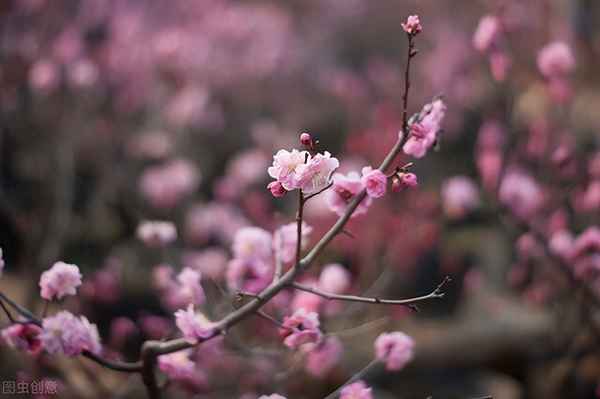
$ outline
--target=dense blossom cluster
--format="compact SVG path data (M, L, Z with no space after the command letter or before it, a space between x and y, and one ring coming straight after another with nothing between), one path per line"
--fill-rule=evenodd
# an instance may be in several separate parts
M64 354L68 356L75 356L80 354L84 351L88 351L94 353L100 353L101 349L100 339L97 328L94 324L92 324L83 316L78 317L67 311L61 311L55 315L44 319L42 325L43 329L40 333L39 338L45 351L51 354Z

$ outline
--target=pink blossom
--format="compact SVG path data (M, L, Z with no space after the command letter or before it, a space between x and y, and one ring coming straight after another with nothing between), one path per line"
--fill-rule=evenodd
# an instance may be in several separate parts
M273 393L275 394L267 395L262 395L257 399L287 399L287 398L281 395L277 394Z
M577 261L586 260L596 269L600 270L600 228L593 226L587 228L584 232L579 235L574 242L571 254L571 258Z
M170 288L174 285L174 272L173 267L167 264L161 264L154 267L152 271L152 281L154 287L160 290L166 290Z
M98 354L101 350L101 345L97 327L89 322L84 316L77 317L67 311L62 311L53 316L45 318L42 322L43 331L40 333L39 337L46 352L53 354L64 354L68 356L75 356L80 354L84 351L87 351Z
M455 176L445 181L442 187L442 201L445 213L451 218L460 218L465 216L466 214L475 209L480 205L480 199L478 190L474 182L469 178L465 176Z
M135 335L139 330L134 321L127 317L122 316L112 319L110 326L110 343L112 347L118 348L122 348L129 338Z
M392 191L397 192L402 191L400 190L416 187L418 184L418 180L417 176L413 173L405 173L403 172L396 175L392 178Z
M291 349L296 349L302 345L309 343L316 343L322 338L322 334L319 328L319 315L315 312L308 312L302 308L297 310L290 316L286 316L284 319L281 334L284 338L284 344Z
M374 169L369 166L362 169L362 182L366 189L368 195L373 198L379 198L385 195L387 187L387 176L382 172L378 169Z
M411 361L413 357L414 343L413 339L407 335L401 332L393 332L389 333L383 333L375 340L375 355L378 360L385 363L387 370L394 371L402 369L407 363Z
M204 372L197 367L196 363L190 358L192 350L184 350L165 355L158 356L158 368L167 375L169 379L177 383L189 392L201 392L208 386L208 379Z
M401 23L401 25L404 31L410 35L415 35L421 32L422 28L419 17L418 15L412 15L407 18L407 19L406 23Z
M478 51L485 52L489 50L494 46L495 46L499 38L501 31L501 25L498 17L491 15L485 15L480 20L473 37L473 45Z
M584 192L582 192L579 198L578 205L582 210L587 212L600 211L600 179L597 179L590 182Z
M573 248L574 238L572 234L567 230L559 230L553 234L550 238L549 243L550 250L555 254L559 256L564 259L569 258Z
M500 82L504 81L510 68L512 64L512 60L505 52L501 51L493 51L489 56L489 60L491 73L494 79Z
M186 310L181 309L175 312L176 325L180 330L187 341L191 343L195 343L200 339L208 338L214 335L214 323L210 321L201 313L195 312L193 304L189 304Z
M188 251L183 254L182 259L183 264L195 270L199 271L202 275L212 279L218 280L222 279L225 273L228 260L228 255L221 247L209 247L199 251Z
M326 292L334 294L341 294L348 290L351 284L351 277L346 268L339 264L329 264L324 266L319 277L319 281L318 282L319 288Z
M499 199L502 204L510 208L515 215L521 218L528 218L532 216L541 208L543 201L543 194L542 190L536 181L530 175L518 170L511 170L503 177L499 190Z
M201 285L201 273L186 266L177 276L177 280L178 284L177 288L177 295L182 303L199 305L205 302L205 298L204 290Z
M359 174L355 172L350 172L346 176L336 172L333 176L333 187L327 194L326 200L328 205L331 210L340 216L345 213L348 205L356 195L362 191L365 188L363 183ZM370 206L372 201L371 197L364 198L354 212L352 217L365 214Z
M340 399L373 399L372 390L371 388L367 386L365 382L361 380L355 382L346 386L341 390Z
M445 116L446 106L441 99L437 99L430 103L425 105L421 111L419 117L419 121L411 124L410 129L410 136L404 145L403 149L406 154L411 155L416 158L422 158L427 152L436 142L438 134L441 129L441 124Z
M252 293L258 293L263 289L271 282L273 273L273 268L271 264L259 259L250 259L234 258L228 263L225 277L228 288L232 291L244 291Z
M267 188L271 193L274 197L279 198L284 196L287 192L287 191L279 181L272 181L274 182L270 182L267 186Z
M274 251L282 262L287 263L291 262L295 259L297 242L297 223L289 223L276 230L273 236L273 247ZM313 229L307 224L303 222L302 228L301 246L303 250L308 244L308 239Z
M305 367L308 373L316 377L325 377L340 361L343 351L343 347L341 341L335 335L327 338L313 348L309 348L309 352L306 359L306 363Z
M34 324L29 323L25 324L14 324L2 330L1 335L5 342L10 346L18 350L27 352L33 354L37 354L42 349L42 345L38 335L42 332L42 329Z
M29 73L29 83L33 89L43 92L50 92L57 88L60 78L58 66L55 62L45 59L41 59L33 65Z
M549 44L542 48L538 54L537 63L540 72L547 78L559 78L572 72L575 67L575 60L570 47L564 42L557 41Z
M268 174L282 184L283 188L289 191L300 188L297 177L298 169L310 155L307 151L299 151L294 148L291 152L284 150L280 150L273 156L273 165L268 168Z
M232 246L232 250L235 258L242 259L255 259L266 260L271 258L272 254L272 234L265 230L257 227L243 227L235 235Z
M160 221L145 221L140 224L137 229L137 237L149 247L162 247L174 242L177 238L177 231L174 224L170 222Z
M302 164L297 167L297 173L295 177L299 187L305 195L313 194L325 188L330 182L331 175L339 166L339 161L328 152L324 152L323 154L319 153L308 158L306 163Z
M82 276L77 265L69 264L62 262L56 262L50 269L42 273L39 284L41 288L41 297L47 300L60 299L67 295L75 295L78 286L80 286L82 282Z
M153 166L146 169L140 179L139 187L142 194L149 202L153 206L157 208L172 208L186 196L192 193L196 188L200 181L200 174L194 165L189 161L180 159L170 161L158 166Z

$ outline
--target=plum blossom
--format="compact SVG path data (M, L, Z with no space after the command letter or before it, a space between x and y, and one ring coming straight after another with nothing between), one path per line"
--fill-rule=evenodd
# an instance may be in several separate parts
M282 188L288 191L296 189L301 189L303 193L309 195L317 192L323 189L329 184L331 175L339 166L339 161L328 152L320 153L312 156L306 151L299 151L294 148L291 152L284 150L279 150L274 156L273 165L267 169L270 176L280 183ZM280 185L270 183L268 187L275 196L282 196Z
M366 385L365 381L359 380L355 382L346 386L341 390L340 399L373 399L372 389Z
M530 217L538 211L542 205L544 199L542 190L536 181L530 176L524 172L517 170L510 170L503 178L499 188L499 198L501 203L511 209L515 215L521 218L526 218Z
M473 45L479 52L485 52L491 49L496 44L501 32L501 24L498 17L491 15L485 15L480 20L473 37Z
M319 288L326 292L334 294L341 294L348 290L351 284L351 277L349 272L341 264L329 264L324 267L320 274L318 284Z
M192 162L182 159L175 159L157 166L148 167L141 176L139 184L140 193L146 198L153 207L169 209L173 207L178 203L186 196L194 192L200 181L201 177L199 172Z
M42 345L38 335L43 331L40 327L34 324L29 323L25 324L14 324L2 330L1 335L4 341L10 346L18 350L27 352L33 354L39 353L42 348Z
M277 229L273 236L273 250L278 255L280 260L285 263L291 262L295 259L297 240L297 223L289 223ZM303 222L302 225L302 233L301 244L303 250L308 243L308 239L313 229L307 224Z
M197 342L200 339L210 338L214 333L214 323L210 321L201 313L194 311L194 304L189 304L186 310L181 309L175 312L176 325L182 333L185 339L192 344Z
M310 155L307 151L299 151L294 148L291 152L283 149L277 152L273 157L273 165L268 168L268 174L282 185L285 190L290 191L299 188L297 175L299 167L304 164L304 163Z
M158 356L158 367L162 372L166 374L169 379L176 382L190 392L200 392L207 386L208 380L204 372L197 367L195 363L190 357L192 350L184 350L165 355Z
M270 182L267 186L267 188L271 193L274 197L279 198L284 196L287 192L287 191L279 181L272 181L274 182Z
M394 176L393 175L391 187L393 192L399 192L405 189L416 187L418 184L418 180L417 176L413 173L400 172Z
M204 303L205 299L204 291L201 285L201 273L186 266L177 276L178 287L176 288L178 291L178 297L187 303L198 305Z
M145 221L138 226L136 233L138 238L149 247L161 247L169 244L173 242L177 239L177 231L173 223L164 221Z
M362 191L365 187L360 176L357 172L351 172L345 175L336 172L333 176L333 187L327 194L326 200L329 208L339 216L343 215L346 211L348 205L356 195ZM372 202L372 197L368 197L363 199L354 212L352 218L366 213Z
M410 129L410 136L404 145L403 149L405 153L416 158L422 158L437 140L438 134L441 129L441 124L444 118L446 110L446 104L440 99L435 99L433 102L425 105L420 113L419 120L411 124Z
M337 365L341 358L343 351L343 347L341 341L335 335L327 338L313 348L309 348L309 352L307 355L305 369L306 367L307 372L316 377L324 377Z
M465 216L466 214L475 209L480 205L479 193L475 184L469 177L463 176L455 176L445 181L442 187L442 202L445 213L451 218L460 218Z
M235 234L232 246L232 250L235 258L242 259L257 259L264 260L269 259L272 255L272 234L265 230L257 227L243 227Z
M559 230L552 234L549 241L549 247L552 252L557 255L566 260L570 255L573 248L574 238L570 231L566 230Z
M92 324L83 316L77 317L67 311L62 311L53 316L43 319L42 324L43 330L40 334L39 337L45 350L50 354L64 354L68 356L75 356L87 351L98 354L101 350L100 339L96 325Z
M413 358L414 342L412 338L401 332L393 332L389 333L384 333L379 336L374 343L375 349L375 355L378 360L386 364L386 369L392 371L396 371L401 369Z
M39 284L41 288L41 297L47 300L60 299L67 295L75 295L78 287L82 282L82 276L77 266L73 264L69 264L62 262L56 262L50 269L42 273Z
M571 48L564 42L557 41L544 46L538 54L537 63L540 72L547 78L556 78L563 77L573 71L575 67L575 60Z
M415 35L421 32L422 28L419 17L418 15L412 15L407 18L407 20L405 23L401 23L401 25L404 31L410 35Z
M284 319L281 334L284 338L284 344L291 349L296 349L304 344L319 342L322 337L322 334L319 328L319 315L315 312L308 312L302 308L297 310L290 316L286 316Z
M362 182L366 189L368 195L373 198L379 198L385 195L387 187L387 176L382 172L378 169L374 169L369 166L362 168Z
M570 259L574 264L576 270L576 274L580 277L590 270L600 271L600 228L596 226L589 227L578 236L573 243L572 248L569 255Z
M309 147L311 147L313 144L313 140L310 134L306 132L302 132L299 138L302 145Z

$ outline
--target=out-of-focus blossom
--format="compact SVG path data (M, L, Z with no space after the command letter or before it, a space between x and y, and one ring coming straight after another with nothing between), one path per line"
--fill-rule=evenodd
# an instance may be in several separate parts
M193 352L190 350L184 350L165 355L158 356L158 367L171 381L175 382L187 391L196 393L204 390L208 385L208 380L205 374L195 363L190 357Z
M573 248L574 238L571 232L567 230L561 230L554 233L550 238L549 243L549 247L552 252L557 255L564 259L570 258L569 257Z
M411 337L401 332L392 332L390 333L384 333L379 336L374 343L375 349L375 355L378 360L385 363L387 370L396 371L402 369L406 364L412 360L414 348L414 342Z
M287 399L287 398L281 395L277 394L273 393L275 394L267 395L262 395L257 399Z
M15 324L5 328L1 331L1 335L6 344L18 350L27 352L33 354L39 353L42 348L42 345L39 336L43 329L34 324L28 323L26 324Z
M407 18L407 19L405 23L401 23L401 25L404 31L410 35L415 35L421 32L422 30L422 26L418 15L412 15Z
M387 187L387 176L382 172L378 169L374 169L369 166L362 169L362 182L366 189L368 195L373 198L379 198L385 195Z
M243 291L253 293L258 293L263 289L271 282L273 273L273 268L271 264L259 259L252 259L234 258L228 263L225 277L229 290L234 291Z
M326 292L334 294L341 294L345 292L350 288L351 282L351 277L349 272L341 264L330 264L323 267L323 269L320 274L318 284L319 288Z
M281 330L281 334L284 338L284 344L291 349L296 349L302 345L309 343L314 343L319 342L322 337L322 334L319 328L319 315L315 312L307 312L304 308L296 310L291 316L285 316L283 323L283 327Z
M582 210L586 212L596 212L600 211L600 179L590 182L586 189L578 197L578 207Z
M416 158L422 158L427 152L436 142L438 134L441 129L441 124L444 118L446 110L446 106L441 99L437 99L430 103L424 106L419 116L419 120L411 124L410 129L410 136L404 145L403 149L406 154L411 155Z
M563 77L573 71L575 67L575 59L570 47L564 42L557 41L549 44L542 48L538 54L537 62L540 72L547 78L556 78Z
M491 49L496 44L501 32L501 24L497 16L489 15L485 15L480 20L473 37L473 45L478 51L485 52Z
M150 131L139 135L128 143L128 151L133 157L148 159L155 159L157 160L162 159L170 155L173 150L173 140L166 132L160 131Z
M341 391L340 395L340 399L373 399L372 389L366 385L365 381L359 380L355 382L344 387Z
M338 215L340 216L345 213L348 205L356 195L362 191L365 187L359 174L355 172L351 172L345 175L336 172L333 176L333 185L332 189L328 191L326 199L330 209ZM366 213L372 202L371 197L367 197L361 201L351 217L359 216Z
M67 311L62 311L53 316L43 319L42 324L43 330L39 336L45 351L51 354L64 354L68 356L75 356L80 354L84 351L87 351L98 354L101 350L101 345L97 327L89 322L84 316L77 317Z
M511 59L506 52L500 51L493 51L489 56L490 69L493 77L495 80L500 82L504 81L512 64L512 60Z
M183 254L182 261L184 265L200 272L204 276L217 280L221 279L225 273L228 260L228 256L224 250L218 247L211 247L198 251L188 251Z
M154 287L160 290L166 290L172 287L174 283L174 272L173 267L167 264L161 264L154 267L152 273L152 280Z
M304 291L296 290L293 295L292 300L288 307L293 311L303 309L309 312L318 312L321 308L325 300L325 299L320 296ZM313 283L307 285L315 285Z
M186 196L192 193L196 188L200 180L200 174L193 164L187 160L177 159L168 162L158 166L153 166L146 169L140 179L140 190L142 194L149 202L153 206L157 208L172 208Z
M60 77L59 74L59 69L56 63L52 61L44 59L41 59L34 64L31 69L29 75L29 83L33 89L42 92L50 92L58 87Z
M137 229L137 237L145 244L150 247L162 247L174 242L177 238L177 231L175 226L173 223L165 221L145 221L140 224Z
M211 203L194 205L186 215L186 238L196 244L204 244L212 240L218 240L223 243L230 243L238 231L249 224L237 208L230 205L212 202Z
M138 323L143 333L150 339L160 340L166 338L172 331L172 321L168 318L160 316L154 315L143 315L138 319Z
M3 257L3 250L4 249L0 248L0 277L2 276L5 266L5 261Z
M88 59L82 59L75 62L69 66L68 73L69 80L72 85L76 88L87 88L93 86L97 81L99 77L99 73L96 64Z
M526 219L534 215L542 206L544 198L542 190L537 182L530 176L523 171L515 170L511 170L503 177L499 190L499 198L502 204L510 209L517 216L521 218Z
M277 229L273 236L273 250L282 262L287 263L291 262L295 259L297 242L297 223L289 223ZM302 224L301 249L303 249L307 246L309 237L313 229L307 224L303 222Z
M232 251L235 258L242 259L251 259L268 260L272 255L272 234L265 230L257 227L246 227L239 230L235 235L232 246Z
M592 270L597 272L600 268L600 229L596 226L588 227L588 228L577 237L574 242L570 254L570 260L574 265L576 273L578 277L583 277L587 272Z
M76 295L77 287L81 285L82 281L82 276L77 265L69 264L62 262L56 262L50 269L42 273L39 284L41 288L41 297L47 300L60 299L67 295Z
M177 276L178 287L177 288L177 295L181 302L185 302L187 304L192 304L199 305L205 302L205 295L201 283L201 273L188 267L185 267Z
M118 348L122 348L128 339L136 334L139 330L134 321L127 317L117 317L112 320L110 326L110 343L112 347Z
M194 311L194 304L189 304L186 310L181 309L176 312L175 313L176 324L186 340L191 343L195 343L200 339L210 338L214 333L214 323L210 321L201 313Z
M343 351L343 347L341 341L334 335L323 340L320 344L316 344L314 348L308 348L309 352L307 355L305 367L308 373L316 377L324 377L337 365L341 358Z
M469 178L465 176L455 176L445 181L442 187L442 202L445 213L451 218L462 218L471 211L477 208L480 204L480 199L478 190L474 182Z

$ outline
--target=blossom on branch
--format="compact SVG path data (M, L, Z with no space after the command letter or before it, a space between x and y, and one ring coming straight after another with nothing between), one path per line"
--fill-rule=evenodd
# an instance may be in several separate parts
M382 172L378 169L374 169L369 166L362 168L362 182L366 189L368 195L372 198L379 198L385 195L387 187L387 176Z
M78 287L82 282L82 276L77 266L73 264L69 264L62 262L56 262L50 269L42 273L39 284L41 291L41 297L47 300L60 299L67 295L75 295Z
M96 325L92 324L83 316L77 317L67 311L62 311L53 316L45 318L42 322L43 331L40 333L39 337L45 350L50 354L64 354L68 356L75 356L87 351L98 354L101 350L100 339Z
M340 216L345 213L348 205L358 193L360 193L365 187L360 175L356 172L351 172L345 175L336 172L333 176L333 187L328 193L326 199L330 209L338 215ZM361 202L353 213L351 217L355 217L366 213L372 202L372 197L367 197Z
M40 327L34 324L29 323L25 324L14 324L2 330L1 335L4 341L10 346L18 350L28 352L32 354L37 354L42 349L42 345L38 335L43 331Z
M404 31L410 35L415 35L421 32L422 28L419 17L418 15L412 15L407 18L407 19L405 23L401 23L401 25Z
M322 337L322 334L319 328L319 315L315 312L308 312L303 308L302 308L295 311L293 315L285 317L281 334L284 338L284 344L291 349L296 349L302 345L309 343L315 343L320 341Z
M194 311L194 304L189 304L186 310L181 309L175 312L176 325L182 333L185 339L192 344L197 342L200 339L204 339L210 337L214 334L214 323L209 320L201 313Z
M294 148L291 152L284 150L280 150L273 156L273 165L268 168L269 175L279 183L284 190L291 191L297 189L301 189L304 194L309 195L317 192L323 189L329 184L331 175L339 166L339 161L328 152L318 153L312 156L306 151L299 151ZM267 186L274 196L279 196L283 195L280 186L272 183Z
M427 152L437 141L439 133L441 129L441 124L445 116L446 106L444 102L439 98L430 103L425 105L420 113L417 121L413 122L410 126L410 135L403 147L405 153L416 158L422 158Z
M340 399L373 399L372 389L366 385L365 381L359 380L355 382L346 386L341 390Z

